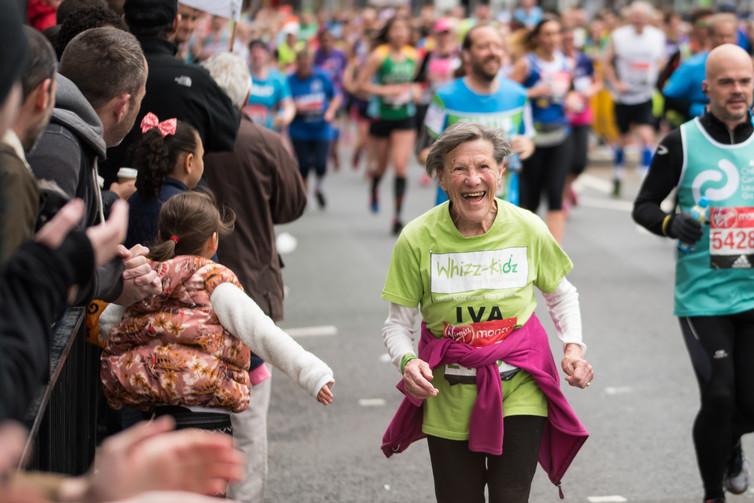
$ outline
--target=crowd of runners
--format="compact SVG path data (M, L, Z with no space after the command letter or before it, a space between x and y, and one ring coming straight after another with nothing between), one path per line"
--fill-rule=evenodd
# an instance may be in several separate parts
M464 120L502 127L515 142L500 196L535 212L544 196L548 228L561 242L569 209L579 202L572 185L594 152L613 163L613 195L620 198L626 163L633 163L644 177L660 134L701 113L708 100L700 90L706 51L724 43L736 43L749 50L750 27L733 13L698 8L684 16L674 11L663 12L644 2L636 2L618 12L610 9L589 13L577 6L557 14L543 12L534 2L524 0L516 10L495 12L483 3L467 14L461 7L443 11L424 5L417 16L407 7L365 8L328 13L294 12L287 7L262 9L237 24L234 51L249 60L254 88L245 111L259 123L287 135L305 178L313 171L315 197L321 209L327 205L323 181L328 171L337 171L344 163L365 171L370 180L366 204L374 213L380 211L379 186L386 174L392 170L393 214L392 232L397 235L403 226L402 209L411 179L430 185L428 176L408 173L414 157L421 164L432 141L448 126ZM231 23L219 17L203 16L192 35L184 40L180 52L188 61L201 61L230 47ZM351 159L340 160L339 138L346 133ZM447 199L438 187L437 204Z
M333 403L334 371L281 330L284 291L273 226L300 218L310 193L321 211L340 194L327 190L326 177L344 169L364 172L364 212L391 212L390 233L397 237L382 296L389 304L383 334L388 353L403 378L399 388L406 396L382 441L388 457L426 435L438 501L486 501L514 503L527 501L537 460L557 486L588 435L560 389L557 366L535 311L539 289L563 346L561 366L569 385L588 389L597 374L585 357L577 289L566 278L574 266L562 247L569 213L580 201L574 183L598 153L612 162L612 197L622 198L627 165L642 181L632 218L651 232L678 241L675 308L700 387L701 405L692 432L707 503L749 490L749 470L739 439L754 429L754 385L749 356L754 356L754 289L749 288L754 258L751 173L754 27L731 9L662 12L643 0L619 10L545 12L532 0L521 0L513 10L497 10L482 2L473 9L398 6L297 13L288 6L248 8L236 21L200 10L213 2L164 0L29 0L25 29L15 18L15 0L0 0L5 16L0 21L0 219L1 301L0 384L0 489L20 501L43 496L41 482L24 474L9 476L25 434L18 429L48 362L49 328L68 305L88 306L88 334L106 411L96 420L112 436L98 466L117 465L119 451L162 434L165 446L133 455L147 467L110 488L96 470L82 480L54 479L53 488L77 502L96 489L102 497L87 500L171 501L171 495L150 499L132 488L219 493L231 481L230 496L244 502L263 501L267 471L267 419L271 375L264 361L275 366L324 406ZM436 189L424 215L407 223L402 210L414 182ZM221 436L168 436L174 422L233 433L234 447ZM164 466L181 455L181 442L197 446L175 469L193 465L197 479L188 482ZM392 204L379 200L384 179L392 183ZM148 426L134 424L163 415L174 417ZM420 346L414 347L415 324L422 319ZM234 448L246 454L246 469Z

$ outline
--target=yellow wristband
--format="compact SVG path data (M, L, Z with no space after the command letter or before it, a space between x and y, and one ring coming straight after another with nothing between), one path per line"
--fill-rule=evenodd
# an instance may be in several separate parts
M662 233L664 236L668 236L667 229L668 225L672 219L673 215L669 214L664 217L661 228Z

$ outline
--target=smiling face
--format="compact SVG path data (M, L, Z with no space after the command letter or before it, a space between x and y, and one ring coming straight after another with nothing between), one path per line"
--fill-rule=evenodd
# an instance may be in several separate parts
M178 4L178 23L175 42L179 45L188 41L191 37L194 31L198 18L203 12L199 10L180 3Z
M470 34L470 46L468 50L463 53L470 66L470 71L476 78L490 82L496 78L500 70L505 54L503 48L503 41L499 32L488 26L477 28Z
M440 185L448 194L451 204L450 210L454 222L461 233L466 236L482 234L488 230L494 221L496 213L495 197L499 180L504 171L504 165L495 161L492 142L482 139L478 139L460 145L446 155L444 168L438 173Z

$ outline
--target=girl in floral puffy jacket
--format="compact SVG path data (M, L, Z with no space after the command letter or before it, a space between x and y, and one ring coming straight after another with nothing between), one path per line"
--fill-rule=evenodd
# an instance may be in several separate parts
M220 235L232 230L232 219L224 221L211 196L196 192L186 192L170 198L160 209L158 243L150 252L151 265L162 279L163 292L125 309L115 305L109 306L100 320L101 332L107 335L107 345L102 354L100 376L108 403L116 409L126 406L147 410L160 406L178 406L204 411L211 409L236 413L248 409L250 389L249 374L250 350L282 371L325 405L332 403L333 372L325 363L302 347L276 325L243 290L233 272L210 259L216 252ZM234 431L241 426L234 420Z

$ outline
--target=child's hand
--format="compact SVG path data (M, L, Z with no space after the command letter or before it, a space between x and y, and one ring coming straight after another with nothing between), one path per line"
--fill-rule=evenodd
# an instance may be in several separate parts
M334 399L334 395L331 389L335 382L331 381L324 385L320 390L317 396L317 400L324 405L329 405L333 403Z

